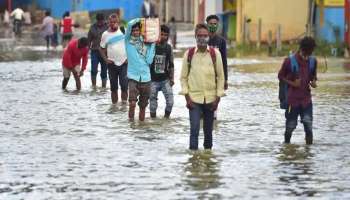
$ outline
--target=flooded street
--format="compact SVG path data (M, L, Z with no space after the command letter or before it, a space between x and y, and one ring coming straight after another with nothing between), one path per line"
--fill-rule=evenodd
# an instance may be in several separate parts
M305 146L303 127L300 123L293 135L291 145L283 145L284 119L284 111L279 109L277 72L281 60L269 60L265 62L252 62L247 59L235 59L228 61L236 65L229 70L229 89L219 105L218 120L215 125L213 151L204 151L202 145L202 131L200 135L200 149L197 153L189 151L189 122L184 97L177 94L180 90L179 75L181 68L181 59L176 59L175 105L170 120L159 118L151 120L147 111L145 124L129 123L127 119L127 106L121 105L111 106L109 88L92 90L90 80L90 63L82 81L82 92L76 92L73 77L69 83L67 92L61 89L62 76L60 58L36 61L0 62L0 145L0 199L126 199L302 199L307 196L316 199L350 199L350 70L341 64L330 64L326 73L319 73L319 86L314 92L314 146ZM164 113L164 97L160 94L159 117Z

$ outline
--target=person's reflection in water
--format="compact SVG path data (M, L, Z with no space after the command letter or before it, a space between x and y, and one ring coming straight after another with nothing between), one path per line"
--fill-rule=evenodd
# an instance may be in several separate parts
M220 177L218 173L219 171L218 161L215 156L212 152L208 150L202 151L192 151L190 156L188 160L185 164L185 171L186 175L184 180L187 186L187 190L191 191L195 190L196 191L204 191L210 189L216 188L220 186L220 182L219 181ZM201 198L220 197L220 194L210 194L205 192L200 194Z
M301 146L290 144L284 145L281 148L277 158L278 158L279 163L277 167L277 172L279 175L279 180L282 187L279 187L282 194L286 194L292 196L307 196L311 197L317 194L316 186L318 185L317 180L314 176L313 163L312 159L313 155L310 151L311 147L307 146Z
M344 71L346 72L350 72L350 63L348 62L344 62L343 65Z

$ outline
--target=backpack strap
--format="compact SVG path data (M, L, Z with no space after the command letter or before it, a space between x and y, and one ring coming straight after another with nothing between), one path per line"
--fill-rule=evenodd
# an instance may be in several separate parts
M309 74L314 74L315 67L316 61L315 57L311 56L309 58Z
M291 69L292 73L296 73L295 74L299 72L299 65L296 59L295 54L294 54L290 56L289 56L291 63Z
M213 63L215 76L215 82L217 85L217 75L216 66L217 68L216 56L215 49L213 47L209 47L209 52Z
M295 54L294 54L289 57L291 62L291 65L292 73L299 73L299 65L296 59ZM315 69L316 60L315 57L311 56L309 58L309 62L308 66L309 70L309 74L313 74Z
M215 75L216 73L216 56L215 49L213 47L209 47L209 51L213 64L215 68Z
M217 78L216 63L217 63L216 60L216 56L215 49L213 47L209 47L209 53L211 57L213 63L215 76L215 83L217 86ZM197 48L193 47L188 50L187 60L188 68L188 74L189 76L191 66L191 62L195 52L195 49Z
M191 63L192 59L194 55L195 51L196 48L194 47L190 48L188 51L187 59L188 71L188 75L190 73Z

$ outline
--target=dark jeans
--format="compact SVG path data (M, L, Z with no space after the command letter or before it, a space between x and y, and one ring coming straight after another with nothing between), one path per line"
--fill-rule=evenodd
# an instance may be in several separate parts
M127 64L125 63L120 66L119 66L112 64L108 64L108 72L110 81L110 85L111 91L117 91L118 89L118 81L121 88L121 91L126 92L128 91L128 87L127 68Z
M97 50L91 50L91 77L95 80L98 72L98 64L102 65L101 66L101 70L100 74L101 80L107 80L107 66L104 61L99 51Z
M313 116L313 106L311 102L307 107L303 108L302 106L295 107L291 107L291 109L286 109L285 115L286 119L286 132L285 132L287 139L291 137L292 133L296 127L298 122L298 117L300 114L301 121L303 124L306 138L312 138L313 134L312 128Z
M47 35L45 37L47 49L48 48L50 47L50 41L52 44L52 41L53 35Z
M214 118L214 111L211 110L211 104L200 104L194 103L194 104L193 108L189 110L190 120L190 149L194 150L198 149L198 139L200 128L200 120L203 113L203 125L204 139L204 143L203 145L205 149L211 149L212 147L212 134Z
M21 36L22 30L22 20L15 19L13 22L13 30L16 36Z

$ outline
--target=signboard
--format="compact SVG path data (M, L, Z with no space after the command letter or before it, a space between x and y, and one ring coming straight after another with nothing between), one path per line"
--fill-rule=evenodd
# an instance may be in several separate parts
M346 0L316 0L316 2L318 6L323 5L329 7L344 7L345 1Z

